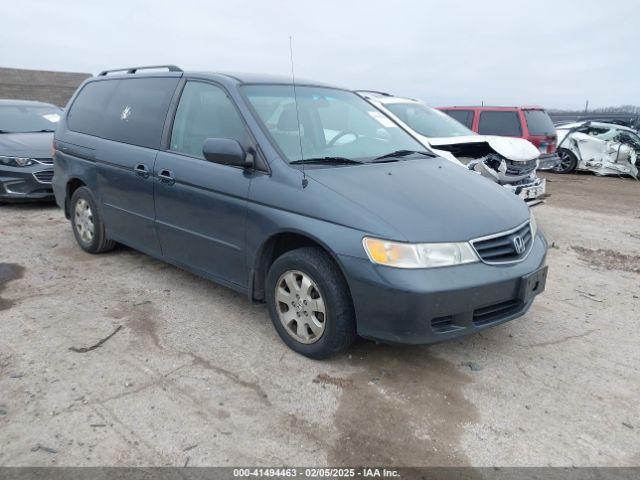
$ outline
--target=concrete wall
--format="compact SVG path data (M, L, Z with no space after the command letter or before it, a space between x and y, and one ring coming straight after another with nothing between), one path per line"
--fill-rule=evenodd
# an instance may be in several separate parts
M69 99L83 80L92 75L85 73L61 72L7 68L0 68L0 99L18 99L42 101L64 107Z

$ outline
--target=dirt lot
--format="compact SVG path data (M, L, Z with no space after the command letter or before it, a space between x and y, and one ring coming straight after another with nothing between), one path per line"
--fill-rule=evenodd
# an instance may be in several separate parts
M546 291L526 316L477 336L428 347L389 347L361 340L352 350L330 361L317 362L295 355L278 339L263 304L252 305L241 295L123 247L98 257L85 254L76 245L62 212L52 206L0 206L0 465L305 465L370 464L403 465L536 465L640 466L640 202L640 183L631 180L578 175L547 175L551 197L533 211L553 246L549 252L550 273ZM122 326L98 349L81 352Z

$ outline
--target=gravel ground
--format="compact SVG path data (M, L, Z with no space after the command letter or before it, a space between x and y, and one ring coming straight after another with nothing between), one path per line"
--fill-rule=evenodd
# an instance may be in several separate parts
M549 175L550 198L534 211L551 244L547 289L526 316L472 337L428 347L391 347L360 340L353 349L327 362L312 361L290 352L276 335L263 304L250 304L245 297L127 248L96 256L85 254L76 245L62 212L51 205L0 206L0 465L25 466L69 465L173 466L192 465L433 465L640 466L640 359L638 324L640 316L640 184L632 180L581 175ZM97 349L85 350L115 332Z

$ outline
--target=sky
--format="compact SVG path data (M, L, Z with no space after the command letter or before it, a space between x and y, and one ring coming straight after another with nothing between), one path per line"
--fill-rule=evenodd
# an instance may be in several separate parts
M542 105L548 108L583 108L588 99L590 107L640 103L640 2L636 0L552 0L413 1L255 0L222 1L114 0L95 2L88 0L0 0L3 22L0 31L0 66L8 67L96 73L104 69L138 65L175 64L186 70L291 74L289 36L293 39L295 76L353 89L374 89L419 99L435 106L480 104L491 105Z

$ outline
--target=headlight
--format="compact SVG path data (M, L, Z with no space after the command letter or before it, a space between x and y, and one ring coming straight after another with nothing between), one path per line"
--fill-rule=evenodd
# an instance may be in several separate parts
M535 240L535 238L537 231L537 223L535 218L532 212L530 212L530 224L532 239Z
M430 243L414 244L395 242L366 237L362 240L364 248L370 260L374 263L391 267L412 269L450 266L468 263L477 262L478 258L475 252L469 243Z
M24 167L32 165L36 163L33 159L25 157L20 157L0 156L0 165L3 165L13 167Z

